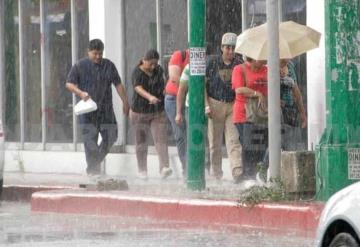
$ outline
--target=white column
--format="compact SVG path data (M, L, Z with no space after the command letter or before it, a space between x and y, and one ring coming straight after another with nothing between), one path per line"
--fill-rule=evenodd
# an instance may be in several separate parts
M124 83L125 89L127 84L126 71L127 67L126 50L126 19L125 12L126 14L125 5L126 0L120 0L120 34L119 53L120 51L119 59L120 57L119 66L119 73L123 83ZM126 119L122 113L121 116L117 116L119 120L120 118L119 135L120 144L123 145L125 151L125 148L127 137Z
M247 7L247 0L242 0L242 32L243 32L248 28L247 25L247 17L248 13L246 12L248 12Z
M45 27L46 23L45 16L45 0L40 0L40 24L41 46L41 112L43 113L41 117L42 135L42 150L46 150L46 145L47 129L46 124L47 126L47 115L46 106L47 108L46 99L46 80L48 77L47 63L46 59L47 57L45 53L46 49L45 45L49 43L47 41L46 43L48 33L45 34Z
M308 149L312 151L318 143L325 128L325 116L326 106L325 95L326 91L325 84L325 32L325 22L324 18L325 6L324 0L319 0L315 1L311 0L307 0L307 25L321 32L322 36L320 42L320 47L307 53L307 102L308 124Z
M78 30L77 19L76 4L75 0L71 0L71 44L72 60L72 64L75 64L78 59ZM77 116L76 116L73 111L73 148L76 152L77 148ZM76 97L74 93L72 96L72 103L73 107L75 106L76 102Z
M125 44L125 22L124 18L125 12L125 0L105 0L101 1L97 0L89 0L89 33L90 39L100 38L104 43L105 47L104 52L104 57L109 59L114 63L117 68L122 80L122 84L127 82L125 77L126 71L125 63L126 65ZM115 89L113 86L113 102L114 110L118 125L118 139L117 144L121 145L125 144L126 136L125 126L126 120L122 112L122 102Z
M103 1L95 0L89 0L89 38L90 40L95 39L97 38L102 40L105 44L106 47L105 36L105 2L107 2L107 0L101 0ZM113 28L117 26L112 26Z

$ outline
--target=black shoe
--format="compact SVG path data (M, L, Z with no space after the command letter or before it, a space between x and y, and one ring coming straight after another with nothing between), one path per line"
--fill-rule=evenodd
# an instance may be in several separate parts
M87 174L90 175L100 175L101 173L101 171L100 166L89 167L88 165L86 172L87 170Z

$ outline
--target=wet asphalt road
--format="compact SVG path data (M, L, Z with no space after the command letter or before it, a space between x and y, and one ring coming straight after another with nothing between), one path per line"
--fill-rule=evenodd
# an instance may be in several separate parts
M2 202L0 205L0 246L17 246L25 247L29 246L56 247L82 247L115 246L148 246L152 247L165 246L240 246L245 247L249 246L274 247L288 247L313 246L313 240L290 235L283 236L278 234L274 235L265 234L255 230L235 229L223 229L219 227L216 229L201 229L179 223L162 222L144 219L134 218L89 216L31 213L29 204L24 203Z

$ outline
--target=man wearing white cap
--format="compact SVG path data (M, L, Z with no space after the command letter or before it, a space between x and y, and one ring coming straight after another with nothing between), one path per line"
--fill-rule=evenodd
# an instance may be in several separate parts
M233 178L235 183L240 182L243 172L241 156L241 147L238 134L236 128L232 122L232 109L235 98L235 93L231 86L232 71L235 66L241 62L234 58L236 57L234 52L237 36L235 33L226 33L222 36L221 49L221 54L207 61L206 72L206 84L208 99L208 105L206 111L209 115L208 130L211 168L212 174L216 179L220 180L223 176L222 165L222 150L223 136L225 133L225 141Z

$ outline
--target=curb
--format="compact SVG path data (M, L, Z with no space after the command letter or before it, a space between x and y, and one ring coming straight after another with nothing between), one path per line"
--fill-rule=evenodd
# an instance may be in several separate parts
M324 205L320 203L283 204L269 203L263 203L252 207L240 204L234 201L225 201L201 199L176 199L145 196L146 197L128 195L117 192L94 192L83 190L68 190L66 191L49 191L37 192L32 195L31 204L31 210L35 212L44 212L97 215L108 216L142 217L160 220L191 223L191 225L214 226L243 227L254 228L269 231L291 232L306 237L314 237L319 218Z
M4 185L3 188L0 200L7 201L17 201L30 202L32 194L36 192L47 191L70 189L72 187L60 186L45 186L23 185Z

